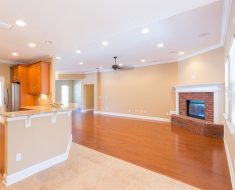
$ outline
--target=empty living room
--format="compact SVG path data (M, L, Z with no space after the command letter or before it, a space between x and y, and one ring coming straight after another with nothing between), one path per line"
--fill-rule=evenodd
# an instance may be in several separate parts
M91 0L0 0L0 190L194 190L198 189L213 190L235 190L235 0L101 0L97 1Z

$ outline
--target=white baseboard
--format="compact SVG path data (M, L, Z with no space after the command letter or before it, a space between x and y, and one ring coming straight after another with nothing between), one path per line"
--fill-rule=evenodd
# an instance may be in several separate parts
M68 143L67 148L65 153L57 156L48 160L44 161L40 163L25 169L16 173L9 175L4 174L3 177L3 184L6 186L8 186L17 182L30 176L46 169L62 162L68 159L69 153L71 147L72 141L72 135L71 135Z
M84 113L89 111L93 111L95 109L81 109L81 112Z
M132 118L141 119L148 120L157 121L170 122L170 119L158 117L147 116L139 115L128 114L118 113L110 112L98 111L94 111L94 114L96 114L108 115L112 116L125 117Z
M232 164L232 160L233 161L230 155L230 154L227 142L226 143L226 139L224 139L224 143L227 159L227 160L229 168L230 175L231 179L232 185L233 190L235 190L235 176Z

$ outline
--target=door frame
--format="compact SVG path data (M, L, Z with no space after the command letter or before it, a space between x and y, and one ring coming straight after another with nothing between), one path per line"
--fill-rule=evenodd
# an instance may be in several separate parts
M89 83L85 84L83 84L83 107L81 111L83 112L92 111L94 110L95 106L95 84ZM87 109L86 101L87 97L86 91L86 87L90 85L92 85L94 90L93 93L94 101L93 99L94 105L93 103L93 108L89 109Z

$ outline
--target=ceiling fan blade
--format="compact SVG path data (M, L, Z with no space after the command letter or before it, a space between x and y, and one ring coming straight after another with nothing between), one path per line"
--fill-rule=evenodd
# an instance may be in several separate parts
M120 67L119 68L119 69L124 70L132 70L136 68L132 66L122 66Z

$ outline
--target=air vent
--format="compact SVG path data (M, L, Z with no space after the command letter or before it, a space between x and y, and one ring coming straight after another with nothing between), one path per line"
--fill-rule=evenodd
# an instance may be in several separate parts
M0 29L9 30L12 28L12 25L5 23L1 21L0 22Z

